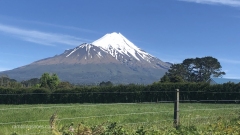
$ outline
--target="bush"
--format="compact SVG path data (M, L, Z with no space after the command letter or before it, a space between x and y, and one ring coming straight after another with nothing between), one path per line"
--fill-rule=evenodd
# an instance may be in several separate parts
M180 100L240 100L240 85L238 84L229 83L221 85L210 85L206 83L153 83L155 84L144 86L146 85L133 85L135 84L128 85L106 86L82 87L69 89L69 88L58 90L52 91L49 89L31 88L33 89L25 88L20 89L6 88L0 88L0 104L33 104L56 103L125 103L148 102L170 101L174 101L175 89L180 89Z

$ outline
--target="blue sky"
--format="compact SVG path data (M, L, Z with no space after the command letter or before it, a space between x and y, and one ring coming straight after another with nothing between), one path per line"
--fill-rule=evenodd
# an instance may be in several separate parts
M65 0L40 0L36 1L24 0L1 0L0 5L0 71L8 70L29 64L37 60L63 53L65 49L70 49L86 42L90 43L108 33L115 32L120 32L137 46L164 61L178 63L187 58L210 56L217 58L220 62L222 66L222 70L226 72L226 78L240 78L240 58L239 54L240 46L240 0L153 0L149 1L145 0L123 0L119 1L115 0L73 0L69 1Z

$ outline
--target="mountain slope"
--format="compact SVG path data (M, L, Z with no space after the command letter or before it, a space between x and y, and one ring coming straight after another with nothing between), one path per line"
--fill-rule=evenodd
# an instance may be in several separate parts
M36 77L40 77L42 73L47 72L53 73L57 73L62 81L69 81L73 83L78 83L91 84L98 83L102 81L111 81L115 83L133 83L148 84L158 80L167 70L170 66L170 64L164 62L142 50L136 46L130 41L121 34L116 32L107 34L101 38L91 43L86 43L82 44L59 55L37 61L25 66L8 71L2 72L1 74L8 74L12 78L19 80L25 80Z

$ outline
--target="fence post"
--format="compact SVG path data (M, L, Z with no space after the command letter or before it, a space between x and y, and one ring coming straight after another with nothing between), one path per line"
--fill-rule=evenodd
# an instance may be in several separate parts
M174 110L174 126L177 130L180 124L179 115L179 89L176 89L175 95Z

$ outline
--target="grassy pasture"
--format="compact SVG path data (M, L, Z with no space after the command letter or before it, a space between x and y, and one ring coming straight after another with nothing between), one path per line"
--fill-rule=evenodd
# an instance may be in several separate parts
M107 122L117 122L117 124L121 125L127 129L136 130L138 127L143 126L157 129L172 128L173 118L173 110L174 106L173 103L145 103L143 104L50 104L28 105L0 105L0 135L9 135L14 132L15 132L21 135L28 135L37 134L41 135L46 134L50 131L49 120L52 114L57 113L58 119L57 124L60 129L63 126L68 125L72 123L76 124L83 123L90 126L98 125ZM180 117L181 125L187 126L196 125L200 127L206 124L212 123L216 121L221 118L226 121L235 118L239 117L240 108L239 104L211 104L189 103L180 103Z

